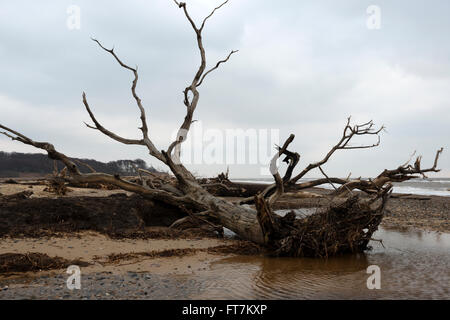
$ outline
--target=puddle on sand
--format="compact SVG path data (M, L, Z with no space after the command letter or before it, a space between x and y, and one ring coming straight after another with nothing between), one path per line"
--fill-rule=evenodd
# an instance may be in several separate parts
M412 233L381 229L374 234L374 238L383 239L385 249L379 242L372 242L373 250L363 254L342 256L326 260L301 258L237 257L223 259L213 264L209 270L183 280L194 281L190 298L207 299L372 299L450 299L450 235L416 231ZM368 290L366 283L369 276L366 272L368 265L378 265L381 270L381 290Z

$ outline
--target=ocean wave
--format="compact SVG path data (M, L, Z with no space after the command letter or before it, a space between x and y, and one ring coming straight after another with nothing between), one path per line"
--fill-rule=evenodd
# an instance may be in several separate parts
M423 195L430 195L443 196L450 197L450 191L445 190L441 189L423 188L418 188L406 186L400 186L396 185L398 186L394 186L393 192L396 193L412 194Z

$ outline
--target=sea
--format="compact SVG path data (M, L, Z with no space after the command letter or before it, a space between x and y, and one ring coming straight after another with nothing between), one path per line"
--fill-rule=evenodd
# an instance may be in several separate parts
M393 183L394 187L393 193L405 194L424 195L432 195L450 197L450 178L426 178L422 179L412 179L404 182L398 183ZM245 178L241 179L230 179L234 182L249 183L262 183L269 184L273 183L273 178ZM326 184L320 186L321 188L328 189L333 189L332 185ZM315 180L315 178L308 178L306 179L302 179L298 182L304 182L308 181Z

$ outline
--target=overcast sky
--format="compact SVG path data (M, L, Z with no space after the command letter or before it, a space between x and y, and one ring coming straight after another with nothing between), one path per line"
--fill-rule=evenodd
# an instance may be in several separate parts
M339 1L259 0L232 0L209 20L204 32L204 40L209 67L223 58L233 49L239 49L238 53L208 77L200 88L201 99L194 117L205 132L225 133L227 129L279 130L280 141L293 132L297 137L290 148L302 154L299 168L322 158L339 139L347 117L351 114L355 123L373 119L376 124L387 126L387 132L383 133L380 147L375 149L340 151L323 167L331 176L374 176L386 168L394 168L406 161L414 150L423 155L423 166L431 166L437 148L446 147L439 164L443 171L435 176L450 176L450 44L448 40L450 1L427 1L395 0L384 1L346 0ZM115 52L129 65L139 67L140 78L137 90L146 107L151 137L159 149L167 149L171 136L183 121L185 114L182 91L192 79L199 62L194 33L181 11L171 0L89 1L4 1L0 1L0 122L36 140L52 142L62 152L73 157L94 158L103 161L141 158L157 167L164 168L162 164L151 158L143 147L122 145L85 126L89 119L81 101L81 92L86 91L91 106L99 121L107 128L130 138L139 138L139 113L130 93L132 74L122 68L89 38L95 37L108 47L115 46ZM199 21L221 2L211 0L186 1L194 19ZM232 177L259 177L263 163L229 166ZM40 152L34 149L0 136L0 151ZM192 170L201 175L214 175L226 169L226 163L211 165L191 165ZM381 8L380 29L368 29L367 19L377 17L366 11L371 4ZM80 7L80 28L69 28L73 15L67 10L72 4ZM370 137L353 144L376 142ZM309 176L320 176L317 171Z

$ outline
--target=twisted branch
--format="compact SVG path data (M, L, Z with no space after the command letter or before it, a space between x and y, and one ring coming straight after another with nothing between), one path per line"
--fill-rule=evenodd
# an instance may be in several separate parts
M180 8L182 8L187 19L190 23L196 35L197 45L200 52L201 62L199 67L190 85L186 87L183 92L184 96L183 102L187 109L186 115L183 122L178 131L176 140L172 142L166 152L168 156L172 158L172 153L175 148L175 154L174 156L175 162L179 162L181 149L180 150L180 145L187 137L190 127L193 122L193 116L199 100L199 93L197 89L203 82L207 75L218 68L223 63L227 62L233 53L238 52L233 50L225 59L220 61L212 68L205 73L206 65L206 53L203 45L202 32L207 20L214 15L214 13L228 2L228 0L223 3L212 11L203 21L199 29L191 17L187 9L186 3L174 0L175 4ZM189 93L192 93L192 100L189 99Z
M373 120L359 125L350 126L351 117L347 117L347 122L344 128L342 136L338 143L331 148L331 149L322 160L310 164L299 173L295 177L291 178L294 168L298 164L300 157L299 153L294 153L284 149L283 152L286 156L285 163L286 161L289 165L282 183L296 189L301 189L332 182L333 183L345 184L347 181L342 179L326 177L325 179L320 179L298 184L295 183L307 174L307 173L316 168L319 168L328 161L337 150L374 148L380 144L380 138L379 134L384 130L384 125L375 130ZM348 144L356 136L361 136L363 135L376 135L378 138L377 142L371 145L352 146ZM261 194L262 196L267 198L274 192L279 189L276 183L268 186ZM249 197L244 199L239 203L243 204L254 203L254 197Z
M97 39L92 38L92 40L98 44L100 48L112 55L119 65L133 73L134 77L131 88L132 95L140 111L141 127L138 128L142 131L143 138L141 140L133 139L127 139L122 137L103 127L96 119L87 101L85 91L82 95L84 105L91 119L94 123L95 127L85 123L87 127L101 131L102 133L119 142L130 145L142 145L147 147L151 155L155 157L159 160L165 163L165 159L159 150L155 146L148 136L148 128L145 110L142 104L142 101L136 92L136 88L138 80L138 76L137 67L133 68L122 62L122 60L118 57L114 51L114 48L110 49L105 48Z
M290 180L289 184L294 184L300 179L306 175L311 170L319 167L326 163L334 153L338 150L360 149L373 148L379 146L380 142L380 138L379 133L385 129L384 125L377 129L374 129L374 124L372 120L366 123L359 125L354 125L353 127L350 125L351 117L348 117L346 125L343 131L343 135L337 144L333 146L323 159L317 162L309 164L308 166L297 175ZM351 141L354 136L360 136L362 135L376 135L378 138L377 142L371 145L349 146L349 142Z

